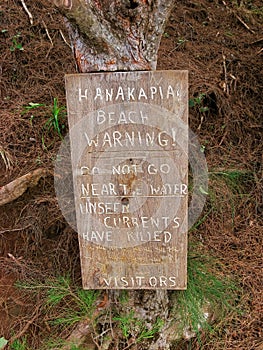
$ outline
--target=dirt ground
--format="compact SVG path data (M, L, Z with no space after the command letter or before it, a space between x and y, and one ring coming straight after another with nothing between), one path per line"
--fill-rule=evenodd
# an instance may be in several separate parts
M189 71L190 127L198 135L208 163L210 191L201 221L197 228L189 233L189 240L201 243L207 253L219 259L229 274L238 280L243 311L234 318L230 318L221 333L203 340L202 349L221 349L258 350L263 349L262 318L263 313L262 292L262 101L263 10L261 1L241 0L194 1L184 0L177 3L167 24L160 47L158 69L185 69ZM20 177L38 169L42 169L40 178L18 198L0 207L0 305L0 337L15 340L26 336L31 349L38 349L46 334L50 331L48 323L41 313L41 301L14 286L14 281L62 275L69 271L75 284L80 284L78 241L75 233L64 220L57 204L53 182L53 163L61 141L60 135L49 126L48 121L56 98L60 107L65 105L64 74L76 72L63 20L59 13L45 1L25 1L33 17L32 22L22 5L22 0L3 0L0 5L0 31L1 51L0 74L0 185L3 186ZM201 349L198 341L180 343L175 349ZM61 114L61 135L67 134L67 119ZM225 180L231 173L231 185L227 184ZM9 349L25 349L20 347Z

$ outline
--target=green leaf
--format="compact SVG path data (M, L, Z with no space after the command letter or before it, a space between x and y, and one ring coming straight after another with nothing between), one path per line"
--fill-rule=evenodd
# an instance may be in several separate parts
M44 104L30 102L29 105L29 107L26 106L26 108L36 108L42 106L44 106Z
M20 50L24 50L24 49L21 43L18 43L16 46L16 48Z
M202 112L206 112L210 110L209 109L206 105L205 107L200 107L200 111Z
M194 99L190 99L189 102L189 107L191 108L195 106L195 103Z
M1 337L0 340L0 349L5 349L3 348L7 345L8 341L3 337Z

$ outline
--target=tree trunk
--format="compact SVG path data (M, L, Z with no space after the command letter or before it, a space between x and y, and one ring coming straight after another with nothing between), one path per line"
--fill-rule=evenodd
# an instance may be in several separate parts
M166 21L175 2L174 0L52 0L64 15L78 71L81 73L107 71L155 70L157 63L157 53L165 26ZM157 341L151 345L150 349L169 349L169 344L164 335L169 324L168 319L168 312L169 300L167 291L163 290L149 291L129 291L129 305L135 310L138 317L143 319L150 324L154 324L159 317L167 322ZM109 299L113 304L118 298L118 291L109 291Z
M117 71L138 70L152 70L156 69L157 59L157 53L165 25L165 23L175 2L174 0L53 0L66 17L66 22L69 33L76 62L79 72Z

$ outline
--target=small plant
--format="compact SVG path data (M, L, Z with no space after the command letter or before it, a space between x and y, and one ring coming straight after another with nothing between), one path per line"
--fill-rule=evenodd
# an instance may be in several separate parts
M244 193L244 188L246 184L252 180L252 173L247 171L243 171L236 169L227 169L225 170L216 171L211 171L209 174L210 177L215 179L216 178L223 180L233 192L240 195L241 197Z
M232 222L233 229L235 224L236 211L239 205L242 200L246 200L250 194L250 187L254 181L253 174L248 171L243 171L236 169L226 169L224 170L214 170L209 172L209 180L210 184L209 188L209 198L210 202L213 212L220 214L222 219L226 218L227 213L229 213L229 218Z
M70 279L68 276L64 277L65 276L59 276L59 277L54 280L55 281L50 281L49 285L47 286L46 303L46 304L51 306L52 307L56 306L58 304L67 296L71 293L70 284Z
M12 46L10 47L10 51L13 52L17 50L23 51L24 50L23 46L21 42L19 42L19 40L21 37L21 33L17 33L19 34L14 35L12 39Z
M148 339L153 338L155 334L159 332L162 327L163 327L164 323L161 319L158 318L151 328L149 330L149 327L141 320L135 317L133 311L132 311L126 315L122 314L114 317L113 320L118 322L124 338L127 340L131 337L134 339L134 343L139 343L146 339Z
M43 348L42 346L41 349L42 350L52 350L65 349L65 348L69 350L80 350L80 348L76 345L74 343L70 343L62 339L58 338L54 339L51 339L46 341Z
M87 290L83 290L77 287L72 286L70 278L67 276L61 276L54 279L47 281L43 284L34 283L30 284L18 284L18 287L25 289L38 291L39 290L45 291L45 300L46 312L51 315L49 316L50 322L53 326L71 326L85 318L91 316L94 310L96 301L99 295L99 291ZM54 315L52 310L59 305L60 309L60 317Z
M70 346L70 350L79 350L79 347L73 344Z
M183 38L178 38L177 44L177 48L184 45L187 41L187 39Z
M33 109L35 109L39 107L46 106L43 104L30 102L28 105L24 106L23 105L23 110L22 115L32 110Z
M117 321L118 322L124 338L128 339L128 337L132 334L134 326L134 324L136 321L136 319L134 317L134 313L132 310L130 313L126 315L122 315L116 316L113 318L113 321Z
M29 113L32 113L29 118L29 121L32 127L33 125L33 121L35 117L32 111L38 109L42 107L41 111L41 115L45 114L49 116L43 127L42 138L42 144L44 149L48 148L45 141L48 135L54 133L58 135L60 139L63 139L62 131L65 127L63 121L66 116L66 106L59 106L58 99L54 97L53 104L50 109L50 107L42 103L35 103L31 102L24 106L23 107L21 114L22 115ZM53 136L52 140L55 138ZM50 143L53 144L53 142Z
M62 132L62 131L65 127L65 126L62 122L63 120L66 116L66 107L64 106L59 106L57 98L54 98L49 119L46 122L44 126L44 131L42 135L42 144L44 149L46 149L51 145L47 146L46 147L45 137L46 137L48 133L54 132L61 138L59 139L63 139Z
M62 130L64 127L64 125L61 125L61 120L65 118L66 113L65 110L66 110L65 106L63 106L59 107L57 98L54 98L53 103L53 105L51 111L51 115L45 125L48 131L52 129L58 134L61 139L62 139Z
M42 135L42 144L44 149L48 148L45 143L45 136L52 131L56 133L60 138L61 139L63 139L62 132L65 126L62 122L66 115L66 107L64 106L59 106L57 97L53 99L53 105L51 109L51 114L44 126L44 131Z
M203 106L204 100L206 96L206 94L204 93L198 93L200 94L196 97L190 98L189 101L189 107L192 108L198 108L199 112L204 113L209 111L209 108L207 106Z
M209 257L196 253L199 249L195 246L195 252L189 251L188 266L188 285L186 291L179 291L176 296L176 312L178 312L180 316L181 326L181 332L193 333L199 337L201 330L205 330L212 331L211 319L216 318L218 321L223 320L227 313L234 311L238 292L237 288L233 281L226 277L219 274L220 268L217 261Z
M188 40L184 38L179 37L177 40L175 48L172 50L172 52L178 49L183 49L185 46L185 44Z
M66 341L60 338L50 338L52 339L47 339L44 344L41 348L41 350L51 350L55 349L57 350L69 345ZM69 349L71 350L71 348Z
M209 216L212 211L212 208L211 208L201 217L200 217L198 221L191 227L190 232L195 231L202 223L206 221L207 217Z
M23 109L21 115L23 115L32 111L33 110L38 109L40 107L45 107L45 105L40 103L35 103L31 102L27 105L22 107L24 108ZM29 121L31 125L32 126L33 126L33 122L34 118L33 112L30 116Z
M90 315L93 310L95 302L97 298L99 293L95 291L89 291L85 290L75 287L76 288L71 287L71 281L69 277L60 276L56 280L52 281L48 287L47 293L47 297L46 301L47 305L53 307L59 304L63 300L67 298L70 299L74 306L77 306L77 309L83 314L85 314L85 316Z
M164 321L158 318L157 318L156 322L153 325L151 329L149 329L144 325L142 325L142 328L139 335L137 339L137 342L140 342L146 339L149 339L154 337L156 333L157 333L161 330L164 325Z
M29 350L29 346L28 348L26 337L22 339L21 340L17 339L11 344L10 349L13 350Z

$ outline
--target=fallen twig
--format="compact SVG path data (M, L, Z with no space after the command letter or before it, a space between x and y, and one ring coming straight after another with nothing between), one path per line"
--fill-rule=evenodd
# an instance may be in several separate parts
M248 29L251 33L255 34L255 32L241 19L243 18L239 18L241 17L237 15L236 12L229 8L229 7L225 1L224 0L222 1L224 5L224 6L228 7L227 8L230 12L230 13L234 14L234 15L240 22L240 23L244 25L246 29ZM241 8L241 3L240 6Z
M23 336L27 331L30 326L31 325L33 324L35 320L39 317L39 313L40 305L38 305L35 310L33 315L32 319L29 320L23 328L22 330L17 333L9 340L9 344L11 344L16 340Z
M228 96L229 94L229 89L228 84L227 73L226 62L226 58L224 54L222 55L223 59L223 67L224 71L225 85L224 90L227 94Z
M48 39L50 40L52 48L54 45L52 39L50 35L47 27L44 21L41 22L43 23Z
M29 17L30 24L33 25L33 17L31 13L28 9L24 1L25 0L20 0L24 9Z
M236 13L235 15L236 17L245 27L247 29L252 33L255 34L255 32L241 19Z
M250 45L258 44L259 43L263 42L263 38L259 38L261 39L258 39L250 43Z
M24 230L30 227L32 225L30 224L24 227L13 229L8 229L1 231L0 230L0 234L6 233L9 232L15 232Z
M67 41L62 31L59 29L60 34L62 38L66 45L70 47L71 49L71 46Z

